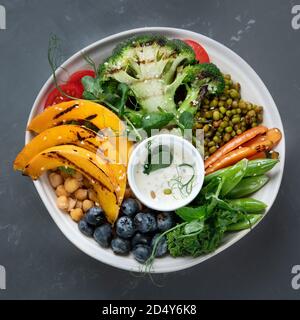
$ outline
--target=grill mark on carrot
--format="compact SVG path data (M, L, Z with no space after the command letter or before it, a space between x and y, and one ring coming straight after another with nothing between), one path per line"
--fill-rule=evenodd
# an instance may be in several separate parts
M59 118L63 115L65 115L65 114L70 112L75 108L79 106L78 104L75 104L71 106L60 112L53 117L53 120L55 120Z

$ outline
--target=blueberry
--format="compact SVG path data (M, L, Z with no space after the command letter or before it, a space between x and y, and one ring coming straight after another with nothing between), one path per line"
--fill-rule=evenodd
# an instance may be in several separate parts
M79 230L85 235L89 237L92 237L94 232L94 227L90 225L83 219L79 221L78 226Z
M130 249L130 241L125 239L119 238L121 237L115 237L111 242L111 247L114 253L119 254L125 254L129 253Z
M138 231L139 231L142 233L146 233L156 231L157 227L156 219L154 214L150 213L141 213L141 212L137 214L134 219L134 223Z
M164 256L167 252L168 251L167 240L165 236L163 236L159 241L156 247L155 254L156 257L160 257ZM153 238L151 242L151 248L153 249L154 246L157 240L157 239L160 235L158 232Z
M131 217L136 214L139 210L140 208L139 204L137 200L132 198L128 198L124 200L121 206L121 209L124 215Z
M172 212L161 212L157 214L157 224L158 230L163 231L165 231L171 228L175 225L174 213Z
M133 248L132 252L134 256L134 257L137 261L141 263L145 263L147 261L151 254L151 247L147 245L138 244L138 245Z
M133 235L135 231L133 221L130 217L126 216L122 216L117 220L116 227L116 231L117 235L123 238L131 238Z
M102 208L95 206L88 210L85 216L85 220L91 225L98 226L105 222L106 220L104 212Z
M96 242L101 246L106 248L109 247L111 241L112 235L112 228L110 224L106 223L96 228L93 236Z
M132 248L133 247L134 247L139 244L150 245L151 240L150 236L137 232L133 237L131 241Z

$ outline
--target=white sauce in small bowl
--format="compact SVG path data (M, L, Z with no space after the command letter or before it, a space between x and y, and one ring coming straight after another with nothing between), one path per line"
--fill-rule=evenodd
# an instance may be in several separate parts
M202 158L196 148L188 141L181 137L169 134L162 134L148 138L137 145L130 158L128 166L128 181L131 188L138 199L148 207L160 211L171 211L188 204L196 197L202 187L204 176L204 166Z

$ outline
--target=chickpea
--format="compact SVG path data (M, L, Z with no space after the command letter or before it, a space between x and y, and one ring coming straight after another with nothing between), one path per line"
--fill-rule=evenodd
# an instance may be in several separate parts
M97 196L96 192L92 189L89 189L88 192L88 196L89 200L96 202L97 202L98 199Z
M80 188L81 184L79 181L74 178L73 178L70 177L65 180L64 186L67 192L72 193L76 191L76 190Z
M84 215L84 214L81 208L74 208L76 209L72 209L70 212L70 215L73 220L77 222L81 220L81 219Z
M58 197L61 196L68 196L69 194L65 189L64 185L62 184L57 187L55 192Z
M67 210L69 206L69 201L67 197L65 196L61 196L59 197L58 197L56 201L57 203L58 208L62 210Z
M88 211L90 208L94 206L94 202L90 200L86 199L87 200L84 200L82 204L82 208L84 212Z
M80 189L82 188L78 189L77 189L74 194L74 195L77 200L81 200L82 201L86 199L87 199L88 195L88 191L85 189Z
M77 199L75 206L75 208L79 208L82 209L82 203L83 205L82 201L78 200Z
M63 179L61 175L57 173L53 172L51 173L50 173L49 177L50 183L53 188L55 188L62 184L63 183Z
M72 176L74 176L72 177L79 181L82 181L83 180L83 176L80 172L76 171Z
M69 213L73 208L75 208L76 203L76 199L72 198L69 198L69 202L68 209Z

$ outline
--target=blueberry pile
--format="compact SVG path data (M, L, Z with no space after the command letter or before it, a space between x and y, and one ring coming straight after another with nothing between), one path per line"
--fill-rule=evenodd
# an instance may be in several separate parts
M161 233L171 228L175 225L175 216L173 212L155 212L149 209L140 211L140 204L136 199L128 198L123 201L121 208L121 212L120 216L116 222L114 229L107 221L104 212L100 207L93 207L87 211L86 215L79 221L78 226L79 230L85 235L89 237L93 237L98 244L105 248L111 248L115 254L122 255L126 255L131 251L134 257L138 262L143 263L150 257L157 239ZM162 237L157 244L155 252L156 257L162 257L168 252L166 237Z

